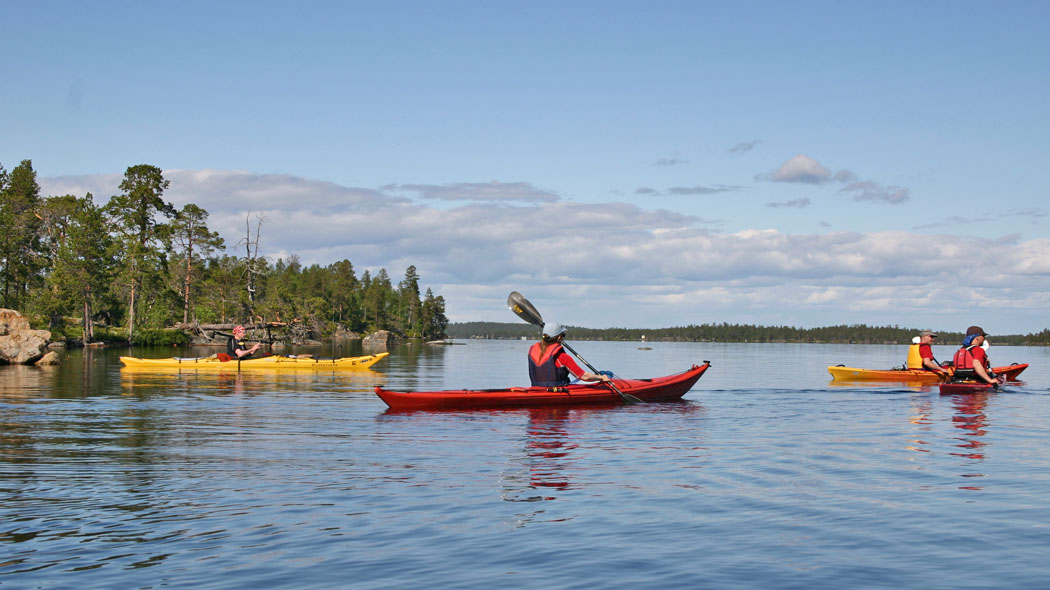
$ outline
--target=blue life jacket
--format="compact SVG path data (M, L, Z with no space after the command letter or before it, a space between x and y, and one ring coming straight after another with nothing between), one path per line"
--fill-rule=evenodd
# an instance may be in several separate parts
M539 387L555 387L564 386L570 384L569 371L566 367L560 367L556 365L557 356L563 353L561 344L553 343L548 346L543 357L538 359L534 357L534 351L538 356L540 343L535 343L529 352L529 373L532 386Z

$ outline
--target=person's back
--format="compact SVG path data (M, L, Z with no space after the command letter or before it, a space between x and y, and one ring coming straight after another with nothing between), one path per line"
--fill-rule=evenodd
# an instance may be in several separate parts
M529 374L532 387L556 387L568 385L570 381L568 368L558 365L558 357L563 351L562 346L555 340L546 337L542 340L532 345L529 351Z
M991 372L987 356L983 347L986 335L979 326L971 326L968 330L961 347L956 352L953 359L954 371L953 380L975 380L992 384L997 383L995 375Z
M531 346L528 355L530 379L533 387L561 387L571 383L570 374L583 381L595 381L606 382L610 380L610 376L583 371L570 355L565 352L561 342L566 330L565 326L555 321L545 324L541 340Z

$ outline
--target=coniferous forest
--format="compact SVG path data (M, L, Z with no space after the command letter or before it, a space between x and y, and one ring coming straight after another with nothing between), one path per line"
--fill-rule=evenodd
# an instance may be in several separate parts
M325 266L301 264L295 256L273 262L258 255L259 237L264 230L264 220L247 218L244 238L237 244L228 244L207 226L208 212L191 203L178 210L163 198L169 184L158 167L144 164L128 167L119 188L121 192L102 203L91 194L42 197L31 161L24 160L9 172L0 164L0 307L13 309L28 317L34 328L52 330L53 339L74 342L118 341L140 344L168 344L185 342L187 325L241 323L258 325L277 323L295 328L300 335L321 340L340 330L358 333L386 329L410 338L443 339L447 323L444 298L427 289L423 295L415 267L410 265L397 285L384 269L357 275L351 261L345 259Z

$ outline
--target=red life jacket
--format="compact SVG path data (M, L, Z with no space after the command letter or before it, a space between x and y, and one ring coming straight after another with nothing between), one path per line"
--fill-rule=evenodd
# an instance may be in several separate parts
M548 345L541 359L540 356L540 343L536 343L529 350L529 374L532 385L538 387L555 387L564 386L570 384L569 371L566 367L556 366L557 357L563 352L562 345L555 343Z
M975 346L971 345L971 346L958 349L953 360L953 364L956 369L973 370L974 366L974 357L971 350Z

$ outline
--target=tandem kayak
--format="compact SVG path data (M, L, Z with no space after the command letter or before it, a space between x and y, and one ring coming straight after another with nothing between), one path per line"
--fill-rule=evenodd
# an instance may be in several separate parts
M623 403L620 395L605 383L587 383L554 388L534 387L516 387L504 389L470 390L452 390L423 392L391 391L376 385L375 393L393 410L485 409L515 407L600 404L609 405ZM674 375L645 379L626 379L614 378L612 382L622 393L634 396L646 402L659 402L680 400L711 365L708 360L701 365L694 365L688 370Z
M828 370L834 380L845 381L882 381L920 383L937 383L952 375L955 369L949 367L943 367L947 375L928 370L916 369L897 369L881 370L850 367L841 366L828 366ZM1028 363L1020 364L1015 363L1008 366L995 367L991 369L998 375L1005 375L1008 381L1015 381L1020 373L1028 367Z
M156 359L148 359L120 356L120 360L127 368L144 369L148 368L198 370L219 370L232 371L256 369L321 370L365 370L389 355L388 351L370 355L329 359L314 358L310 356L289 356L273 355L245 360L222 360L230 358L224 354L200 358L188 357L176 357Z

